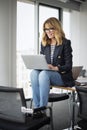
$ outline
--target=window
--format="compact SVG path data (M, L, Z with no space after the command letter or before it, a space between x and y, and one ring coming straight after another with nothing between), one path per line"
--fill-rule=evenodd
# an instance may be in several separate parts
M39 42L41 42L42 30L43 27L42 27L45 20L50 17L54 17L59 18L59 9L57 8L49 7L51 6L40 5L39 8L39 33L40 31L39 35L40 33ZM47 12L47 13L46 14L46 12Z
M27 70L25 66L21 57L21 55L26 54L26 55L29 54L33 54L35 50L34 43L34 4L30 3L19 2L18 0L17 5L17 46L16 50L17 58L17 87L21 87L25 89L24 90L29 88L29 76L30 70Z

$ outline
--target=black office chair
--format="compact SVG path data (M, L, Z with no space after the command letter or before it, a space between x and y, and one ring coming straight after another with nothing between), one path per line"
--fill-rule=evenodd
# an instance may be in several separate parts
M16 88L0 86L0 129L3 130L36 130L40 128L41 128L46 125L51 126L48 128L52 129L51 124L51 117L50 119L51 108L49 107L45 107L34 109L27 109L26 101L24 96L23 89L21 88ZM44 111L44 110L46 111L47 110L48 112L42 116L38 118L36 118L34 117L34 113L41 112L39 111Z
M79 119L77 123L80 128L80 130L87 130L87 86L76 86L77 96L78 94L79 108L78 115Z

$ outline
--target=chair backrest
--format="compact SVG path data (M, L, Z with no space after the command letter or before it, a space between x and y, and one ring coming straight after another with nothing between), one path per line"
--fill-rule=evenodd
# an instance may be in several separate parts
M87 120L87 86L85 87L81 86L83 87L79 86L76 86L76 90L78 95L79 103L80 103L79 106L79 111L78 116L83 119L86 120Z
M24 96L23 90L22 88L18 88L8 87L0 86L0 119L13 121L18 122L23 122L21 123L25 122L26 116L26 115L21 112L21 107L24 106L26 107L26 104Z
M78 76L79 76L81 71L82 71L83 66L73 66L72 69L73 79L76 80L77 80Z

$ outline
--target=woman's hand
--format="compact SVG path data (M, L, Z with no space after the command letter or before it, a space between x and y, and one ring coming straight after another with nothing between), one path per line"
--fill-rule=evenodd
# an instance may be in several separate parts
M59 70L57 66L53 66L52 64L48 64L48 68L52 70L58 71Z

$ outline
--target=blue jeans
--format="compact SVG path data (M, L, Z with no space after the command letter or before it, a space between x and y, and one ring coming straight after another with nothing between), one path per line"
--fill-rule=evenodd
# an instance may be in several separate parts
M62 82L61 76L58 72L54 71L45 70L39 71L41 70L32 70L30 77L31 81L33 96L34 107L37 108L43 106L47 106L49 93L50 89L50 85L64 85L63 80Z

